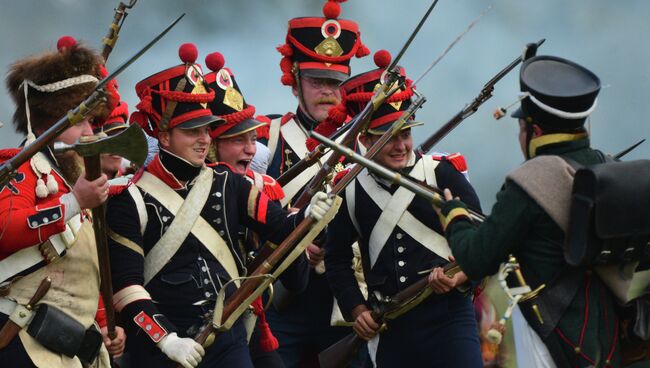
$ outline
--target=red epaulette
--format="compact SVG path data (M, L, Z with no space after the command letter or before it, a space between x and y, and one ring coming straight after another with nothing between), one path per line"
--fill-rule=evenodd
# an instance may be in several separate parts
M281 121L281 125L284 125L292 119L294 118L295 114L290 112L289 112L282 116Z
M263 187L262 191L269 199L274 201L278 201L284 198L285 194L282 187L278 184L276 180L270 176L263 174L257 174L262 177L263 183ZM246 176L254 182L255 182L255 173L250 169L246 171Z
M332 181L332 184L335 185L348 173L350 172L350 168L347 168L341 171L336 174Z
M432 155L432 159L439 161L445 160L451 163L458 171L462 173L467 171L468 169L466 161L464 157L461 153L452 153L454 154L443 155L445 154Z
M255 117L255 119L266 124L256 128L258 139L267 139L267 141L270 137L270 127L271 119L265 115L259 115Z
M1 149L0 152L0 162L3 162L12 158L18 154L22 149L20 148L9 148L7 149Z
M270 199L274 201L278 201L284 198L285 194L282 187L278 184L276 180L270 176L262 174L264 185L263 191Z
M125 181L114 184L109 185L109 197L115 196L121 194L125 190L131 185L137 182L142 176L144 172L144 168L140 168L131 178L120 177Z

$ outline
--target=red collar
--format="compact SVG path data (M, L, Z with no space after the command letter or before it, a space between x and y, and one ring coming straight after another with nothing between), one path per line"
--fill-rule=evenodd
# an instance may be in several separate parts
M170 187L176 190L185 188L185 185L180 182L174 175L165 168L157 154L150 163L147 167L147 171L155 176L160 179Z

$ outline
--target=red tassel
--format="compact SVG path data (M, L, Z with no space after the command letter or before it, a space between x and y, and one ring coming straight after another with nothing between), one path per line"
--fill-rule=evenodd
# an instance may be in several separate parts
M287 57L291 57L293 54L293 50L289 44L284 44L282 45L281 45L276 48L281 55Z
M283 85L290 86L294 86L295 84L295 79L292 74L285 74L287 73L283 74L281 78L281 82Z
M361 58L366 56L370 54L371 52L364 44L360 42L360 38L359 40L359 46L355 54L355 55L357 58Z
M147 113L149 113L153 111L152 100L152 96L148 95L142 98L140 102L136 105L136 108L141 111Z
M147 134L153 137L157 137L157 132L150 129L149 123L148 122L148 118L146 114L140 111L136 111L131 114L129 121L129 124L137 123Z
M258 139L259 139L263 138L268 140L270 137L270 127L271 119L264 115L259 115L254 118L259 121L268 124L256 128L257 135Z
M267 352L273 351L279 348L279 343L276 337L272 333L266 319L261 298L262 297L258 297L251 305L253 306L254 312L258 317L259 337L260 347L262 351Z

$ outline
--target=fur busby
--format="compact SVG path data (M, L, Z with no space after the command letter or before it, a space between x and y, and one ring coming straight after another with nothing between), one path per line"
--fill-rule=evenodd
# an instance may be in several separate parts
M286 43L277 48L283 57L280 63L280 67L283 73L281 81L284 85L296 86L296 75L301 74L316 78L328 78L343 81L351 74L349 64L352 57L363 57L371 53L361 41L360 34L357 23L350 20L338 19L341 11L339 3L346 0L328 0L323 7L323 17L300 17L289 20Z
M211 89L215 91L215 99L208 104L212 113L224 119L224 123L218 125L210 132L213 139L231 137L246 133L266 124L255 119L255 106L247 104L231 70L228 68L224 68L225 60L222 54L217 51L206 56L205 61L206 65L212 72L204 76L206 82Z
M64 36L58 41L58 51L51 51L21 59L12 64L6 79L6 86L16 105L13 121L17 132L28 134L28 115L25 98L24 83L27 87L27 101L32 130L37 132L46 130L54 123L90 95L105 72L101 56L89 48L76 42L72 37ZM93 118L100 119L106 118L110 109L105 106L100 106L93 114ZM113 102L109 93L109 104Z

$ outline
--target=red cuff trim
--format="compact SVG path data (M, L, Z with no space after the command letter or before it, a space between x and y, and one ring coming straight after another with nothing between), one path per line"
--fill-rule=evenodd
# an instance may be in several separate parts
M160 325L151 317L147 315L144 311L142 311L136 315L133 320L152 340L153 342L158 343L167 335L167 331Z

